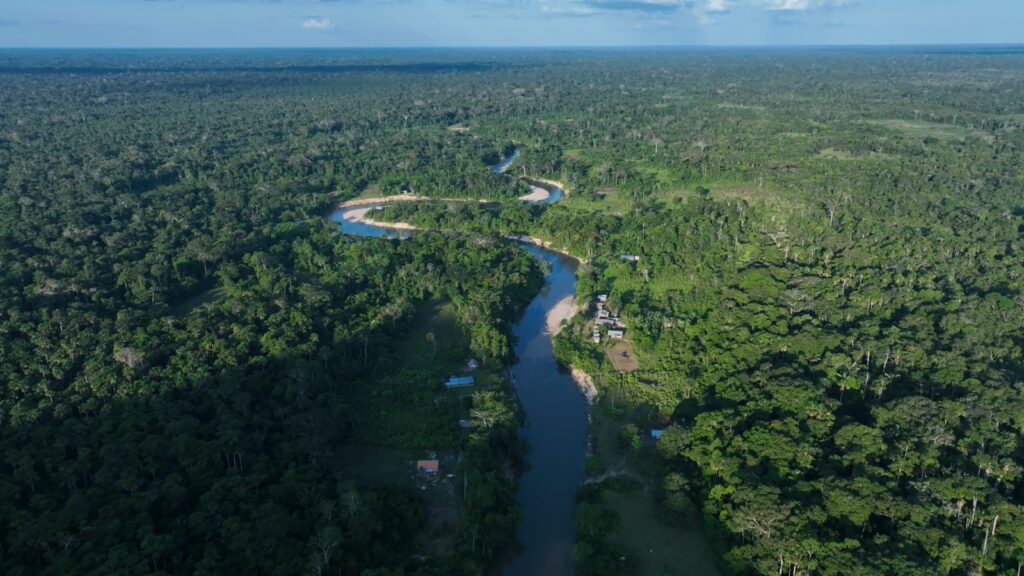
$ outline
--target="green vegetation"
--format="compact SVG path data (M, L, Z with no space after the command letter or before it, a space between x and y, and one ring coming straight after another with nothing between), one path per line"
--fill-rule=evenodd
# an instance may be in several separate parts
M573 194L564 204L545 208L508 206L499 211L435 206L394 208L390 217L448 229L531 234L588 259L578 284L584 300L604 291L619 299L642 370L620 375L590 338L583 317L564 334L557 348L564 361L586 369L638 427L664 425L652 477L672 480L673 491L699 502L710 534L723 538L725 570L736 573L843 574L1015 574L1024 555L1022 540L1021 453L1024 302L1020 278L1024 210L1019 159L1023 133L1011 114L1021 104L1010 96L1024 87L1021 58L957 57L928 62L903 53L886 62L868 56L844 54L829 58L828 88L798 76L813 60L789 56L791 71L774 80L760 76L743 90L727 87L744 67L719 57L721 77L691 91L691 108L672 113L700 116L678 126L665 109L643 105L683 88L646 83L629 108L604 115L605 138L583 151L576 142L552 175L570 184ZM705 107L713 87L756 101L761 108ZM613 129L623 114L643 127L637 132ZM617 200L589 194L590 187L616 187ZM617 160L624 172L596 174L599 163ZM952 79L943 89L919 79L938 75ZM642 255L637 264L620 261L623 253ZM875 102L868 118L857 102ZM986 78L985 89L966 80ZM693 74L694 60L679 65ZM695 193L671 198L679 188ZM592 493L583 502L601 506Z
M328 53L0 53L0 572L7 574L421 574L480 573L509 547L516 524L514 472L522 463L516 406L501 373L509 358L509 319L541 284L537 263L494 234L530 234L584 258L577 285L583 302L604 291L626 322L639 369L620 375L579 315L555 342L560 359L590 372L629 439L657 425L666 432L653 446L624 445L637 478L589 484L579 495L576 555L580 574L671 573L673 558L647 563L635 557L643 498L656 498L659 520L705 527L727 573L779 575L1016 575L1024 559L1024 298L1023 53L893 51L686 52L661 51L355 53L341 60ZM392 463L427 449L457 453L464 489L449 549L423 549L431 505L407 478L375 478L341 462L354 448ZM407 191L438 198L488 198L497 203L394 205L379 216L441 230L404 241L346 238L321 219L339 200ZM522 205L520 180L494 176L487 167L515 146L523 153L510 172L563 181L571 195L551 207ZM471 355L484 363L476 393L447 393L440 379ZM615 463L597 459L589 466L596 477ZM478 426L460 433L455 421L469 416Z
M499 375L509 356L507 320L540 286L540 269L530 257L507 245L427 234L405 242L345 238L319 217L337 198L357 193L362 178L342 179L334 169L351 170L352 152L330 166L318 162L345 129L355 138L372 138L375 113L356 97L325 101L320 109L292 105L328 89L320 80L289 87L291 72L235 73L230 68L191 72L177 60L178 71L153 72L70 75L55 69L38 76L6 71L0 120L0 261L0 452L0 572L7 574L180 574L477 573L509 545L516 525L512 471L523 464L515 402ZM445 473L456 473L460 488L450 498L459 509L446 550L418 537L430 529L435 505L409 479L414 467L384 449L444 450L457 456ZM447 393L440 382L471 355L483 362L481 385L468 394ZM372 465L391 474L366 475L351 457L359 447L379 460ZM427 344L422 328L434 333L438 363L425 357ZM460 417L487 423L468 433L458 430ZM106 58L75 53L72 62ZM339 73L341 87L359 82ZM466 163L479 168L480 153Z

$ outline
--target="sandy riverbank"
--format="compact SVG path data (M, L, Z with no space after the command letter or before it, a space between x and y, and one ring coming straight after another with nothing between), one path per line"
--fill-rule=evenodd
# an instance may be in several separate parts
M430 201L439 202L475 202L483 204L497 202L497 200L491 199L453 198L436 198L416 195L414 194L403 194L390 196L367 198L359 198L346 201L339 204L337 208L346 208L404 202L426 202Z
M379 209L375 206L368 206L370 207L358 208L346 211L343 215L343 219L350 222L360 223L383 228L402 230L417 230L420 229L408 223L396 222L387 222L375 220L368 217L368 214L373 211Z
M518 200L533 203L542 202L550 198L551 194L549 190L536 186L531 186L531 193L519 197Z
M551 243L538 238L525 235L506 234L502 236L503 238L519 242L536 246L574 259L582 263L587 261L578 257L564 250L553 247Z
M573 318L579 310L575 302L575 297L570 295L565 297L553 306L548 312L546 319L546 331L552 336L556 335L561 331L563 321L567 321Z
M562 182L541 178L531 177L525 177L522 179L534 186L541 185L560 188L565 196L569 196L569 191Z

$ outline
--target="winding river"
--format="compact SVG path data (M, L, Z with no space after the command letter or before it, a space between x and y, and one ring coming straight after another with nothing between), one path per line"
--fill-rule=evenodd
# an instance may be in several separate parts
M497 163L491 167L493 173L498 174L504 174L515 161L518 157L520 153L519 149L514 149L512 154Z
M520 553L503 569L507 576L561 576L573 573L572 552L575 540L574 519L576 491L584 479L583 465L587 441L587 405L572 378L559 367L554 356L549 321L575 299L577 260L540 247L521 243L523 249L547 263L548 272L541 292L531 301L514 327L516 363L511 369L512 380L528 420L520 433L529 446L528 468L520 480L517 500L523 513L523 521L517 536L522 546ZM344 217L354 210L380 207L378 205L337 209L331 216L343 233L371 237L406 237L412 233ZM491 169L496 174L503 173L518 155L518 151ZM550 186L551 196L540 202L547 203L556 201L563 196L562 189Z

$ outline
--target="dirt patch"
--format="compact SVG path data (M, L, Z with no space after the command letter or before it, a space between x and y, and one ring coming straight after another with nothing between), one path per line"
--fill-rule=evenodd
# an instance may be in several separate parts
M617 371L621 373L632 372L639 370L640 366L634 355L632 344L628 341L624 340L617 343L610 348L606 349L606 354L609 360Z

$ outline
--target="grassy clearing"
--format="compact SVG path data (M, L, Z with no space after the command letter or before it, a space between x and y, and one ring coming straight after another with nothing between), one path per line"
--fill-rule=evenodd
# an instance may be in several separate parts
M503 376L501 367L476 370L477 385L456 391L444 390L442 382L449 376L468 372L465 363L470 354L468 337L459 322L453 304L428 301L419 306L404 337L397 342L392 352L392 361L369 381L362 383L353 390L356 405L364 406L354 440L358 445L434 449L457 445L459 433L457 422L464 412L462 399L485 387L501 385Z
M911 121L899 119L888 119L886 120L872 120L867 123L890 128L902 132L906 137L921 139L932 137L943 140L959 139L973 137L985 138L989 136L986 132L947 124L929 122Z
M361 199L375 198L381 196L381 191L379 185L375 183L371 183L366 186L354 199L358 200Z
M619 520L618 525L609 536L609 544L627 549L633 559L630 573L642 576L684 575L689 576L719 576L715 554L699 525L694 522L679 524L680 519L673 519L673 524L663 523L656 499L650 487L640 487L631 482L610 482L602 484L602 505L616 514ZM624 468L629 476L637 476L637 467L642 467L643 459L649 457L649 447L637 452L619 447L619 434L623 423L610 399L606 398L592 411L592 432L595 445L594 455L605 468Z
M690 576L719 576L712 549L697 526L678 527L666 525L658 520L658 509L654 498L647 490L637 489L626 493L605 490L602 496L603 504L618 515L620 523L611 536L614 542L630 550L634 559L634 574L645 576L685 575Z
M821 158L840 160L850 160L856 158L851 152L844 150L829 148L820 150L817 156Z
M796 202L794 198L785 195L775 190L752 183L743 183L722 182L705 185L711 192L711 196L717 200L738 199L753 203L784 205Z
M428 301L420 306L415 313L412 326L406 335L396 346L396 352L405 368L419 369L443 368L448 371L462 369L469 353L469 338L459 323L454 306L450 303L443 303Z
M372 485L413 483L428 509L426 521L416 538L416 549L426 556L445 556L454 552L456 528L463 515L459 494L462 480L456 472L458 454L455 450L434 451L394 448L366 447L343 447L338 453L338 466L346 475ZM441 473L431 478L416 472L416 461L422 459L438 459L441 465Z

